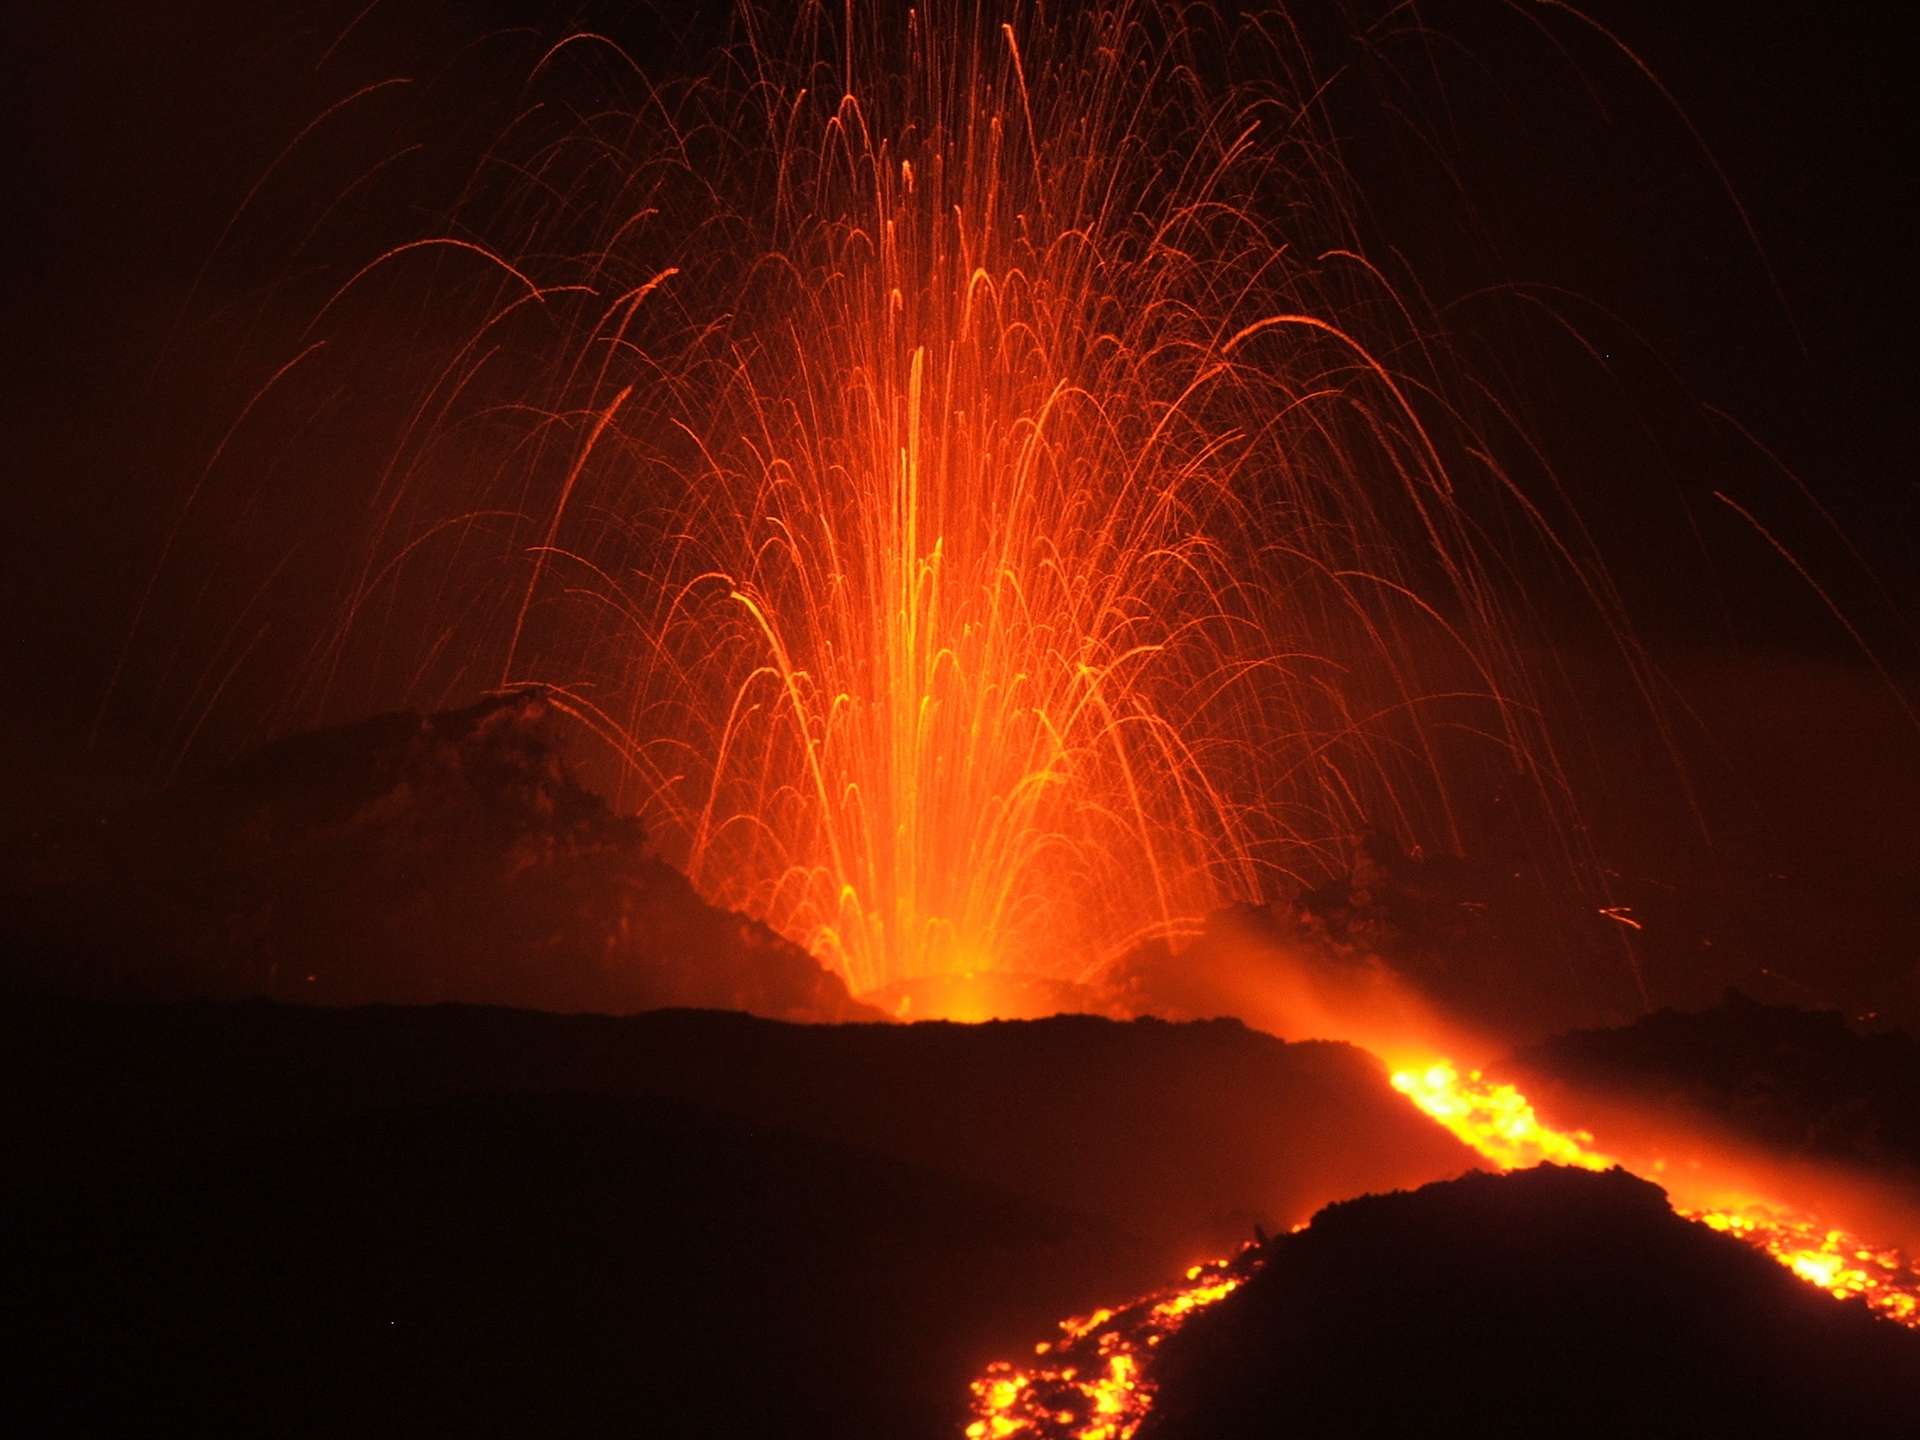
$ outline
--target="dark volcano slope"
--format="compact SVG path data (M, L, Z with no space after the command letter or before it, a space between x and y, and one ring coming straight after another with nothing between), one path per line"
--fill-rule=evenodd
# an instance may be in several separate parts
M115 814L45 828L0 850L0 943L9 954L4 973L18 989L91 998L268 998L305 1004L470 1003L618 1013L676 1005L713 1006L802 1021L880 1019L806 952L749 917L708 904L683 874L654 853L638 820L615 812L577 779L565 753L568 734L554 698L535 688L492 697L461 711L395 714L289 737Z
M1767 1005L1730 990L1718 1005L1698 1012L1658 1011L1620 1029L1571 1031L1522 1050L1509 1063L1544 1100L1561 1087L1613 1096L1653 1113L1674 1112L1711 1120L1718 1129L1783 1151L1849 1162L1920 1183L1920 1043L1907 1034L1859 1034L1836 1012Z
M334 1009L263 1004L151 1006L35 1002L13 1005L0 1020L0 1117L52 1185L86 1184L135 1164L379 1109L482 1094L664 1096L874 1152L1092 1216L1146 1240L1167 1268L1239 1243L1256 1223L1288 1224L1333 1199L1459 1173L1472 1156L1390 1090L1378 1061L1344 1044L1282 1042L1229 1021L1178 1024L1072 1017L986 1024L800 1026L720 1012L664 1011L629 1017L567 1016L462 1007Z
M1271 1242L1268 1265L1248 1286L1168 1340L1154 1372L1164 1386L1140 1440L1439 1435L1506 1436L1912 1436L1920 1384L1920 1337L1818 1293L1757 1252L1673 1215L1660 1189L1618 1170L1602 1175L1547 1166L1501 1178L1475 1174L1412 1192L1329 1206L1306 1231Z
M1168 1281L1190 1260L1340 1194L1457 1173L1466 1155L1389 1091L1376 1063L1343 1045L1287 1045L1234 1024L1115 1023L1080 1017L987 1026L799 1026L710 1011L609 1018L453 1007L342 1009L249 1003L147 1006L31 1001L0 1012L0 1107L14 1163L4 1237L9 1365L35 1411L58 1402L73 1433L143 1430L162 1420L204 1431L595 1433L905 1436L952 1434L970 1373L1051 1334L1054 1320Z
M65 1196L57 1209L14 1219L0 1243L9 1334L3 1404L20 1434L607 1435L937 1436L958 1433L967 1380L986 1353L1049 1329L1062 1302L1091 1307L1115 1275L1140 1269L1138 1251L1095 1222L867 1152L667 1101L554 1094L463 1098L376 1110L252 1141L191 1165Z

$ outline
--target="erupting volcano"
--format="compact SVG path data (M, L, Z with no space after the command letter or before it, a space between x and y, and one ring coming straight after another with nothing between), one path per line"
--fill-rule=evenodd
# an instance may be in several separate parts
M488 1429L1182 1440L1259 1434L1540 1433L1580 1405L1608 1429L1899 1433L1920 1364L1920 996L1910 494L1872 491L1873 324L1793 196L1875 193L1822 177L1847 158L1793 129L1746 151L1724 61L1670 80L1658 28L1550 1L1296 12L1167 0L700 3L679 16L605 3L320 4L296 25L215 0L184 22L99 15L23 49L61 177L153 171L39 217L61 397L22 379L34 489L6 570L26 662L73 683L12 716L25 818L0 833L0 1097L29 1163L0 1230L23 1413L103 1434L179 1417L216 1431L377 1432ZM225 217L150 247L156 293L119 295L82 262L162 214Z
M511 126L489 142L448 216L356 267L320 304L257 407L337 382L351 394L371 330L398 305L425 311L425 334L372 372L408 399L355 411L396 415L394 446L347 521L349 560L283 716L404 676L409 696L482 681L549 686L607 747L615 792L706 894L793 937L861 994L885 990L904 1015L940 1013L940 981L997 972L1086 985L1141 941L1192 934L1212 908L1346 872L1369 824L1457 852L1465 843L1453 792L1502 776L1542 848L1589 885L1528 661L1521 553L1558 565L1622 646L1629 686L1639 657L1606 582L1507 414L1485 402L1406 267L1367 234L1321 104L1320 78L1285 16L1236 17L1149 2L1080 8L939 4L805 11L790 33L749 7L705 74L657 86L606 36L575 33L537 58Z

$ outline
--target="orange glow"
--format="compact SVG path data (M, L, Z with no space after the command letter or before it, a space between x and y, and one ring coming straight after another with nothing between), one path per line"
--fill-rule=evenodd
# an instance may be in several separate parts
M308 344L330 346L413 277L443 276L426 300L446 345L403 390L412 414L383 473L310 682L315 690L409 654L408 686L545 683L607 748L622 804L705 893L800 942L864 996L937 976L1004 971L1087 985L1142 940L1189 935L1216 906L1345 873L1370 823L1458 851L1462 750L1525 780L1554 824L1565 804L1506 573L1530 544L1591 597L1607 592L1559 535L1550 476L1503 469L1507 450L1472 427L1488 410L1392 243L1365 235L1310 62L1285 16L1144 0L1065 8L1006 3L808 6L787 36L751 6L706 74L623 90L612 40L584 34L550 47L527 76L526 100L443 233L405 238L352 272L313 317ZM959 1002L911 1012L980 1017L1000 1010ZM612 88L582 119L580 85ZM427 629L414 651L394 627Z
M929 976L1002 969L1084 983L1140 938L1181 933L1227 897L1265 894L1275 874L1323 871L1342 842L1375 810L1440 821L1446 810L1424 727L1459 706L1527 750L1499 617L1479 602L1482 566L1413 393L1342 320L1346 292L1379 276L1335 253L1359 250L1332 195L1304 234L1278 230L1261 202L1282 133L1311 134L1310 108L1264 125L1254 90L1195 95L1181 61L1193 23L1153 4L1045 16L1013 5L1006 24L935 8L840 58L838 82L773 92L782 210L734 312L753 327L694 359L722 382L682 423L694 436L669 564L618 607L643 616L632 770L683 837L695 881L799 940L864 996ZM1429 696L1439 677L1413 671L1420 652L1450 655L1479 696ZM963 1003L938 1012L969 1019L995 1012Z
M1824 1227L1810 1218L1757 1205L1738 1211L1717 1210L1681 1211L1712 1229L1733 1235L1766 1252L1802 1279L1840 1299L1859 1298L1881 1316L1920 1329L1920 1272L1899 1249L1874 1247L1841 1230Z
M1897 1248L1873 1244L1776 1201L1753 1201L1736 1209L1675 1204L1676 1212L1767 1253L1801 1279L1842 1299L1858 1298L1883 1317L1920 1329L1920 1270ZM1421 1068L1394 1073L1393 1086L1475 1151L1504 1171L1547 1161L1601 1171L1621 1162L1593 1147L1593 1136L1585 1131L1560 1131L1542 1122L1515 1086L1490 1080L1478 1069L1463 1075L1444 1059Z
M1143 1297L1117 1309L1105 1309L1061 1322L1061 1340L1037 1344L1033 1362L1021 1366L997 1361L972 1386L971 1420L964 1431L969 1440L996 1440L1004 1436L1070 1437L1074 1440L1130 1440L1151 1408L1154 1387L1147 1373L1146 1357L1194 1313L1227 1297L1252 1273L1258 1254L1251 1246L1234 1260L1217 1260L1189 1268L1182 1285Z
M1130 1440L1151 1409L1155 1390L1146 1365L1153 1351L1193 1313L1226 1298L1259 1268L1261 1252L1250 1246L1234 1260L1193 1266L1181 1285L1061 1323L1062 1340L1038 1344L1028 1365L995 1362L973 1383L968 1440L1021 1436L1062 1440ZM1920 1271L1897 1248L1876 1246L1783 1205L1755 1202L1732 1208L1674 1206L1675 1213L1762 1250L1804 1281L1841 1299L1859 1299L1885 1319L1920 1329ZM1463 1073L1448 1060L1437 1059L1392 1074L1393 1087L1502 1172L1546 1162L1602 1172L1621 1162L1599 1149L1587 1131L1557 1129L1541 1119L1520 1090L1474 1069Z
M1526 1098L1512 1085L1489 1081L1476 1069L1463 1076L1444 1059L1420 1069L1397 1071L1391 1078L1393 1086L1470 1147L1505 1171L1545 1162L1604 1171L1618 1162L1590 1148L1594 1137L1586 1131L1561 1132L1541 1123Z
M964 969L950 973L924 976L866 992L861 999L901 1021L942 1020L965 1023L999 1020L1039 1019L1062 1013L1099 1014L1118 1019L1132 1017L1098 989L1036 975L990 969Z

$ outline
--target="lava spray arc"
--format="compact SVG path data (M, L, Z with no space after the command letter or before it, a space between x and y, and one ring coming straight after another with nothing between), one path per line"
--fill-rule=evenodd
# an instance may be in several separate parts
M579 33L545 52L444 225L372 257L320 306L308 337L346 355L356 330L403 306L435 317L391 456L361 517L353 560L297 701L320 707L364 665L397 667L409 689L542 682L606 742L622 795L711 897L768 919L868 993L923 976L1003 969L1085 982L1142 938L1179 934L1220 902L1344 869L1366 824L1459 849L1449 755L1477 746L1558 814L1563 788L1524 657L1524 601L1491 542L1537 545L1626 637L1601 578L1484 434L1510 422L1461 376L1431 306L1371 253L1320 106L1321 82L1284 14L1246 20L1142 0L1093 8L936 4L804 9L789 27L745 7L704 75L661 83L604 37Z

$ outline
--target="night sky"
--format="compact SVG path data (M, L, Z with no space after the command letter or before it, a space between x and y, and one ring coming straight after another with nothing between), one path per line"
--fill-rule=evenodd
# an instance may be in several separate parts
M1857 660L1853 643L1762 540L1711 495L1726 489L1792 545L1892 667L1910 667L1920 500L1909 443L1916 223L1902 7L1676 5L1595 1L1591 13L1644 57L1714 150L1753 231L1667 101L1616 50L1566 14L1490 4L1451 7L1428 47L1355 45L1326 7L1304 7L1302 26L1343 79L1329 102L1377 244L1399 247L1437 305L1506 279L1559 286L1602 358L1587 358L1542 311L1468 301L1446 312L1492 384L1524 380L1537 431L1650 639L1677 652L1782 650ZM280 257L391 133L416 135L426 155L456 152L506 113L472 38L522 24L555 36L577 23L619 36L642 65L669 74L721 30L612 6L456 3L374 7L329 55L361 4L311 4L276 13L218 1L153 9L81 3L13 17L2 65L11 157L4 398L11 475L4 575L13 744L40 753L28 794L150 776L175 745L197 678L158 659L150 630L96 731L106 685L172 515L222 434L354 245L433 232L437 200L428 161L375 219L331 220L332 253L290 269ZM319 469L259 487L254 535L281 537L295 567L327 552L330 496ZM357 86L395 74L425 78L357 111L277 171L230 234L227 219L300 128ZM251 669L204 738L210 752L255 736L248 708L276 684L274 616L263 614ZM503 91L532 41L494 41ZM1776 468L1719 411L1778 454L1808 489ZM1451 175L1429 163L1427 132L1458 165Z

